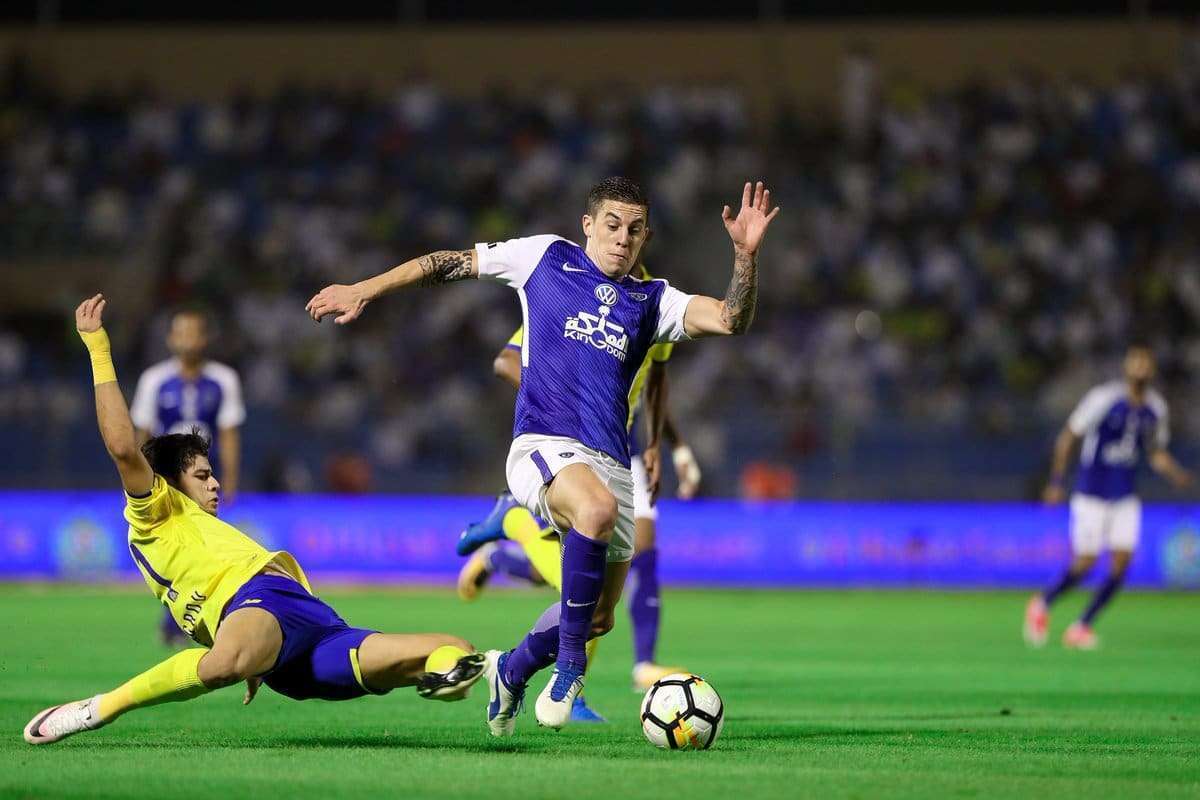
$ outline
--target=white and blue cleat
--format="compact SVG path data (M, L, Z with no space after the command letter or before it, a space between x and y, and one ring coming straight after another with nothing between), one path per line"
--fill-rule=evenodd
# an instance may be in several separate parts
M485 674L489 689L489 703L487 711L487 722L491 735L497 737L507 737L513 735L516 719L523 707L525 687L511 687L506 684L503 677L504 666L509 656L508 652L492 650L486 653Z
M562 728L571 720L575 701L583 689L583 668L561 670L556 667L548 684L539 695L535 705L535 715L539 725L557 730Z
M510 493L506 491L498 495L493 508L483 520L469 525L461 534L456 546L456 551L459 556L468 556L484 544L504 538L503 520L508 511L519 505Z
M583 695L577 695L571 708L571 721L579 723L607 723L607 719L590 707L587 703Z

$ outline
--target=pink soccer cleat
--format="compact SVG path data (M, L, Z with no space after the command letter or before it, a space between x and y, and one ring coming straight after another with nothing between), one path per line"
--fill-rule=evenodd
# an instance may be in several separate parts
M26 726L23 733L25 741L34 745L52 744L76 733L97 729L104 724L99 718L97 711L99 695L89 699L65 704L45 709L33 718Z
M1034 647L1041 647L1045 645L1048 636L1049 612L1041 594L1035 594L1029 600L1026 606L1023 631L1026 643Z
M1090 650L1095 650L1100 642L1090 626L1076 620L1067 628L1063 636L1063 646L1069 649Z

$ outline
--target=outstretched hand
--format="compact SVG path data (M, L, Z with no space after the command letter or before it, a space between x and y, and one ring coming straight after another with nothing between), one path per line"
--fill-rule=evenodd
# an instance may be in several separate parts
M358 318L367 304L367 300L355 286L334 284L326 287L316 294L308 303L305 308L314 321L320 322L327 315L336 314L335 323L340 325L348 323Z
M102 326L102 315L107 301L100 292L92 297L83 301L77 308L75 312L75 318L77 329L80 333L90 333L99 330Z
M780 211L778 207L770 208L770 193L760 181L753 185L747 181L744 187L741 207L735 218L729 206L724 206L722 213L723 222L735 246L738 250L754 254L761 244L768 226Z

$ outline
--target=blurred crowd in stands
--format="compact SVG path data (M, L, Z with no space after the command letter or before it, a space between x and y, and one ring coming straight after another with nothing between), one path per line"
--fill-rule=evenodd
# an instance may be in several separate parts
M765 177L784 212L762 255L759 316L749 337L679 346L671 371L671 406L706 469L708 494L764 493L838 497L1022 497L1045 458L1051 435L1090 384L1113 374L1125 343L1138 336L1156 347L1177 442L1200 436L1200 60L1184 52L1174 74L1127 74L1108 88L1016 71L1002 80L966 80L952 91L932 92L878 65L865 47L846 53L836 109L817 109L784 97L766 119L745 106L736 86L657 86L583 94L550 85L534 97L490 87L476 96L451 96L420 76L408 76L385 92L296 85L265 98L234 90L221 102L172 104L147 84L66 97L18 58L0 79L0 263L53 283L58 264L89 265L100 276L128 273L143 295L110 301L118 364L130 392L136 371L161 357L166 316L181 305L205 308L217 328L213 356L241 370L248 407L246 489L328 489L346 460L377 491L486 491L502 482L512 395L491 373L491 359L520 320L517 299L501 286L474 284L419 290L378 302L350 327L316 326L303 314L306 300L327 282L352 282L425 252L541 232L579 238L583 199L594 180L618 172L640 179L652 196L649 268L684 289L722 295L732 256L718 215L747 179ZM103 485L109 476L78 451L97 448L83 357L66 320L77 298L48 290L50 306L13 308L0 321L0 435L91 436L49 448L45 470L0 471L5 486L47 480Z

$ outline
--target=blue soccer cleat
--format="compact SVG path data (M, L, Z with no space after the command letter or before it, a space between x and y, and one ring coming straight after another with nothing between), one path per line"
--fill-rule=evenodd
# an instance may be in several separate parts
M484 544L504 538L503 520L509 510L519 505L510 493L506 491L498 495L494 506L487 516L482 521L470 524L461 534L456 546L456 551L459 556L468 556Z
M491 735L497 737L505 737L513 735L516 719L523 707L525 686L508 686L503 677L504 668L510 653L496 650L486 652L484 672L489 688L489 702L487 710L487 722Z
M539 725L557 730L565 726L573 717L573 710L576 698L583 690L583 666L571 661L565 669L555 668L549 682L537 698L535 705L535 716Z
M607 723L607 719L588 706L584 696L580 695L575 698L571 711L571 722L594 723Z

